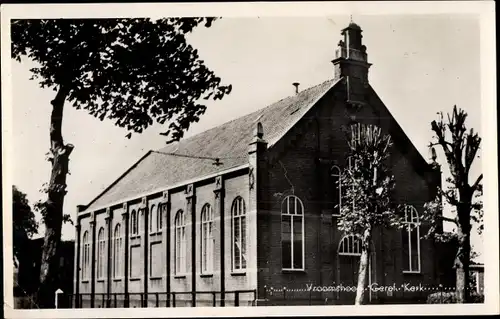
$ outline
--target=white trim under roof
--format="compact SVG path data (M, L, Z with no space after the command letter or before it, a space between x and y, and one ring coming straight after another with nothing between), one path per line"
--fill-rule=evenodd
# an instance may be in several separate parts
M168 190L177 188L181 187L185 185L192 184L204 180L216 177L217 176L226 174L247 168L249 167L249 163L237 166L221 171L188 180L183 181L179 183L164 187L159 188L143 193L122 199L118 201L113 202L90 209L88 208L83 211L78 213L78 215L81 215L91 211L98 211L104 209L127 202L145 197Z

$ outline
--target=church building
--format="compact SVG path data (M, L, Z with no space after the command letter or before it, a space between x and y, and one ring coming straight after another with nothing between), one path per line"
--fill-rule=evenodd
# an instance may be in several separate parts
M316 86L301 90L295 82L296 93L269 106L158 150L151 150L87 205L78 206L75 246L74 303L76 307L164 307L333 304L353 304L359 263L360 243L356 236L342 233L337 226L342 191L336 182L348 161L345 128L357 123L375 124L392 137L391 165L396 181L395 202L408 205L406 216L407 227L400 229L375 229L369 266L369 283L378 289L370 289L369 299L371 303L416 302L425 298L440 281L439 255L436 243L420 238L428 228L420 219L424 203L435 198L436 186L441 183L441 171L423 158L368 82L369 61L366 48L362 43L362 29L352 21L343 31L332 64L332 78ZM406 289L404 285L423 289Z

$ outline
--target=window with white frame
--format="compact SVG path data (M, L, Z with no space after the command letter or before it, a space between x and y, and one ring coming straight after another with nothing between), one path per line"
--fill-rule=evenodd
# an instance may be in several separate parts
M359 236L351 235L347 235L342 238L342 239L339 244L338 251L338 255L343 256L361 256L361 240Z
M157 216L156 216L158 212L157 213L156 206L154 205L152 205L149 210L149 230L150 234L155 233L157 230Z
M281 237L282 259L282 266L283 270L304 270L304 243L304 208L301 200L297 196L291 195L283 199L281 210Z
M402 232L403 261L403 268L405 272L420 272L420 222L418 213L415 207L411 206L407 206L405 209L405 226Z
M97 279L104 279L105 275L104 266L105 268L105 261L106 251L105 246L106 242L105 237L105 232L103 227L102 226L99 230L98 235L98 239L97 260Z
M350 125L351 131L351 141L352 145L356 145L360 143L361 137L363 134L363 132L364 126L363 126L359 123L355 123Z
M208 204L205 204L202 209L201 216L201 274L210 274L213 272L214 256L214 244L215 246L213 231L213 219L214 219L212 207Z
M238 196L233 201L231 209L232 231L232 272L241 272L245 270L247 266L246 245L246 210L245 203L242 197Z
M118 224L115 227L113 237L113 278L117 279L122 277L123 269L122 270L123 260L123 246L121 230L121 226L122 225Z
M334 185L330 185L333 190L333 196L332 200L334 204L333 207L333 213L331 213L335 216L340 216L342 201L341 195L342 195L341 175L341 171L339 167L335 165L331 167L330 172L332 183Z
M89 232L85 231L83 235L83 241L82 239L83 244L82 246L83 250L82 255L82 280L88 280L89 278L89 271L90 253Z
M175 230L174 232L175 240L175 248L174 252L175 256L175 274L180 275L187 273L186 264L186 256L187 250L186 243L187 245L186 238L186 222L184 212L180 209L175 216L174 226Z
M156 222L157 227L157 231L161 231L163 228L163 218L164 214L163 212L165 209L166 205L162 204L164 205L159 204L157 207Z
M132 210L130 217L130 235L133 236L138 235L139 231L139 223L138 219L139 219L138 213L134 210Z

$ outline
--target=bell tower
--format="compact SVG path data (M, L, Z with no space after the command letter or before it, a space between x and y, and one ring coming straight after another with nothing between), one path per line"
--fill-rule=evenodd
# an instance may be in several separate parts
M334 66L334 79L337 80L343 78L346 80L348 96L348 101L353 102L358 102L362 103L365 91L368 86L368 70L371 65L367 60L366 46L362 44L362 29L355 23L351 20L350 24L340 32L344 39L339 41L337 48L335 51L335 58L332 62Z

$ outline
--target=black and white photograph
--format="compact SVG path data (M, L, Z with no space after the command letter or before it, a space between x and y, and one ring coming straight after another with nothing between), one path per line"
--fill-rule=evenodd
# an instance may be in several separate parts
M2 131L4 310L8 318L99 316L155 316L333 314L499 313L498 205L494 3L489 1L368 3L354 2L197 3L2 5Z

